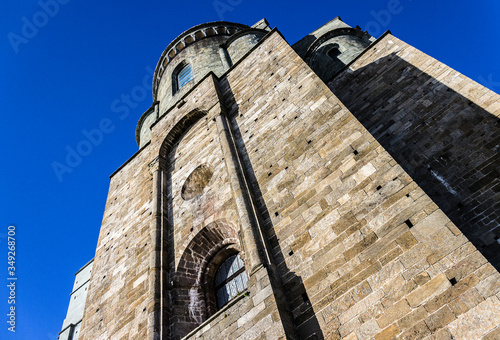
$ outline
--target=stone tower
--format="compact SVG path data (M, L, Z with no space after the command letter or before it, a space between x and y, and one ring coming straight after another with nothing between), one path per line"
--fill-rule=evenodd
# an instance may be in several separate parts
M93 266L80 336L85 339L388 339L420 339L430 336L441 339L494 339L500 337L500 275L496 269L499 231L499 96L387 33L376 39L336 18L292 46L263 19L253 26L224 22L202 24L185 31L166 47L154 73L152 106L140 117L135 135L140 149L113 173Z
M78 340L80 333L82 319L84 314L84 310L87 296L90 277L92 269L93 260L91 260L80 269L75 275L75 280L72 292L70 295L70 302L68 308L67 314L58 338L60 340Z

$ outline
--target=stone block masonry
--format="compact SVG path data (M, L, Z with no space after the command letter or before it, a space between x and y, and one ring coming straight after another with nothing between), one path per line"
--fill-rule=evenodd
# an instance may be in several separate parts
M419 166L410 167L400 159L408 153L393 146L412 144L418 150L451 150L449 158L455 155L446 143L438 142L431 123L454 118L445 113L455 108L475 122L476 106L497 112L496 100L489 91L471 86L469 81L388 34L377 41L326 86L276 30L269 32L221 76L211 73L198 80L174 105L159 114L158 120L151 124L151 138L136 154L112 175L81 331L82 339L425 339L493 339L499 334L500 274L466 236L466 232L425 185L412 177ZM223 307L218 305L213 285L216 270L227 257L237 253L243 259L249 287ZM487 175L496 171L488 146L479 146L477 159L468 178L477 177L467 195L495 201L494 188L485 190L479 173ZM486 129L490 116L484 115L484 122L457 125L457 132L449 130L441 139L483 135L489 144L496 133ZM432 107L436 108L426 122L428 133L412 130L414 143L404 136L410 124L407 115ZM423 170L441 185L448 183L455 192L462 194L437 161ZM402 81L407 86L396 94L392 93ZM424 74L416 70L428 68L435 70ZM462 95L448 92L443 83ZM398 104L388 113L385 107ZM384 126L388 114L392 123ZM431 96L425 86L435 89ZM433 96L444 96L438 103Z
M477 295L477 273L490 265L448 218L365 128L310 70L276 33L228 74L227 81L221 80L224 97L228 100L232 125L254 188L261 215L266 217L267 234L300 335L305 338L317 329L326 338L344 337L371 338L390 334L404 338L416 338L448 331L455 335L452 322L458 317L447 304L467 294ZM481 310L483 301L489 298L497 299L494 290L469 305L469 310ZM452 294L459 286L461 291L448 301L440 300L439 307L427 307L435 297ZM497 325L500 320L500 315L490 308ZM492 270L490 280L499 274ZM411 322L410 315L419 316Z
M496 268L500 268L500 165L500 96L391 35L387 34L367 50L351 65L329 83L329 87L360 121L469 239Z

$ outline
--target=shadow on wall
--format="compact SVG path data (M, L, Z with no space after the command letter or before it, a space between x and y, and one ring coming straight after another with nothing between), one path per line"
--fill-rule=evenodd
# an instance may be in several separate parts
M284 255L277 238L271 218L256 177L245 146L241 132L233 116L228 118L231 130L238 150L239 157L242 162L244 176L250 187L250 195L257 212L258 223L265 238L266 246L270 251L271 260L273 264L271 272L275 273L276 277L270 279L274 282L273 286L274 292L285 331L292 333L291 327L296 328L299 339L310 340L319 340L324 339L324 335L322 331L314 311L309 300L302 278L291 271L286 264ZM229 108L235 108L233 112L239 112L235 99L231 91L229 90L225 105ZM230 85L226 83L222 87L230 89ZM291 313L293 320L287 317ZM228 82L224 77L221 82ZM280 286L281 289L275 289ZM284 297L281 291L284 291Z
M500 269L500 119L393 53L355 71L344 70L327 84L331 90L389 153L449 217L463 233L496 268ZM496 101L499 97L493 96L490 104Z
M198 282L196 278L201 271L198 265L205 259L212 263L212 259L204 250L216 248L218 241L233 240L232 244L238 244L238 237L236 233L223 233L232 228L223 228L206 226L193 238L184 252L176 269L174 257L167 254L174 254L179 245L175 243L174 232L174 209L172 199L172 169L175 169L176 160L175 155L180 142L184 137L189 129L201 118L203 113L194 112L179 123L166 138L165 149L159 153L165 158L166 168L164 172L163 201L163 215L165 219L163 223L162 245L163 278L164 285L162 289L163 308L161 317L164 336L174 339L179 339L186 335L213 314L215 301L211 299L206 300L207 296L205 282ZM324 339L323 335L307 297L304 286L300 278L291 273L284 266L286 275L291 279L286 289L291 291L284 296L281 281L275 269L271 268L270 273L270 279L280 316L287 338L294 339ZM253 176L253 170L249 164L239 131L236 134L237 151L244 160L244 171L247 181L253 184L257 183L254 177L247 177L249 171ZM265 217L260 219L257 224L261 226L266 225L266 230L261 230L265 234L269 234L268 228L273 228L269 223L270 219L265 205L257 204L258 213ZM252 186L252 199L254 203L263 201L258 187ZM294 312L298 314L294 321L300 322L299 328L295 326L287 300L292 302L292 306L301 307ZM239 247L232 249L219 249L218 255L222 251L238 253ZM284 264L283 256L279 250L279 256L274 262ZM214 229L213 237L210 236L210 229ZM300 336L296 335L298 328Z
M161 237L162 247L161 251L162 257L162 279L163 285L161 288L161 332L165 338L179 339L198 326L203 320L203 312L206 308L203 299L198 299L200 303L190 309L186 308L186 301L190 301L189 296L189 291L185 289L187 285L183 287L179 285L178 278L179 274L175 269L175 251L178 246L175 242L174 231L174 210L172 200L173 196L172 189L172 170L175 169L176 161L175 154L180 142L196 122L206 115L205 111L194 110L187 115L177 123L175 127L169 132L162 145L160 152L160 157L165 160L166 169L163 170L161 213L163 219L162 224L162 233ZM197 290L196 295L202 293Z

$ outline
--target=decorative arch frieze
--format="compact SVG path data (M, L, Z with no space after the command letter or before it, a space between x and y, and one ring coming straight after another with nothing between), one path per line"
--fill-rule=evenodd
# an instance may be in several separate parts
M153 96L155 101L157 90L161 79L167 66L175 56L179 54L182 50L198 41L208 38L218 36L230 36L243 29L249 28L247 27L249 26L240 24L222 21L215 22L198 25L189 29L180 35L168 45L162 54L157 64L153 78Z

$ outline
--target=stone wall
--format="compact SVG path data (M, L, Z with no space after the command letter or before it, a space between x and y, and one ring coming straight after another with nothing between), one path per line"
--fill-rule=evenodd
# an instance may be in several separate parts
M81 332L81 339L121 339L131 334L136 338L146 338L147 324L148 282L149 259L151 250L151 242L150 233L151 189L150 172L148 166L150 156L146 149L131 159L131 160L111 178L110 186L94 261Z
M500 98L497 94L389 34L368 50L352 65L328 85L347 107L450 218L496 268L500 268L500 145Z
M83 339L231 338L350 339L420 339L428 336L443 339L495 338L500 322L500 275L395 159L298 56L275 29L261 40L252 51L219 79L212 73L200 80L151 126L151 141L118 170L112 177L96 254L82 330ZM245 263L249 284L247 292L217 311L210 297L211 275L225 255L240 252Z
M489 332L500 323L498 312L499 274L392 157L289 47L279 34L275 33L221 80L224 96L231 113L232 126L252 184L253 192L265 224L267 237L280 272L300 336L305 339L313 333L329 338L383 338L392 335L402 338L421 338L433 334L464 339L476 338ZM477 322L486 316L489 322Z
M222 75L227 70L227 66L221 58L219 45L223 44L227 40L228 35L209 37L195 43L179 52L177 56L167 66L159 84L157 95L157 99L160 103L159 107L160 113L164 112L168 109L191 89L192 86L197 83L211 71L218 75ZM172 72L182 61L192 65L193 81L187 85L175 92L172 88Z
M251 267L249 257L253 249L242 247L241 212L235 201L241 199L233 194L239 190L229 181L227 161L232 155L223 152L221 131L214 121L223 113L217 92L217 82L213 75L208 75L197 84L182 102L163 114L152 128L152 141L143 148L112 175L110 188L97 249L82 333L84 339L155 338L161 331L164 337L179 339L198 327L193 333L226 334L230 338L241 336L247 337L259 330L273 337L285 334L282 317L273 294L280 282L269 277L267 266ZM227 314L216 311L213 298L207 298L215 269L225 256L239 251L246 264L249 279L248 292L225 309L232 313L237 309L242 319L231 327L220 330L218 324L227 323ZM157 204L161 205L160 210L161 219L157 220ZM161 236L160 243L156 232L159 227ZM154 175L155 171L160 171L160 177ZM158 169L158 157L162 164Z
M80 269L75 275L75 280L72 292L70 295L70 300L66 317L63 323L62 329L59 333L58 339L63 340L78 340L80 334L81 324L84 312L90 278L93 264L93 260L91 260Z

